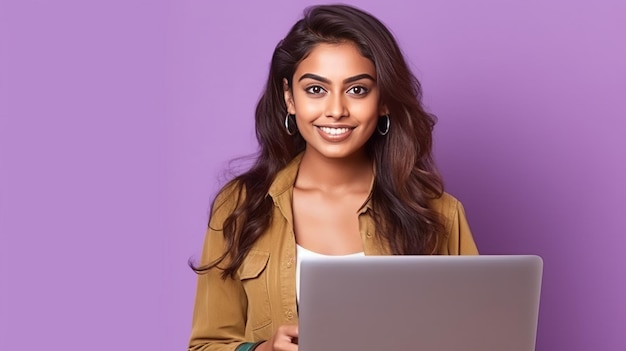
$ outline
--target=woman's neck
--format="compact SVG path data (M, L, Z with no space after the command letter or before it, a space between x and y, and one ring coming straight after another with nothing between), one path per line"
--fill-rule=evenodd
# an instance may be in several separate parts
M373 162L364 153L353 156L349 158L338 158L334 159L325 157L316 152L305 151L299 169L295 185L298 189L315 189L326 192L369 192L373 178Z

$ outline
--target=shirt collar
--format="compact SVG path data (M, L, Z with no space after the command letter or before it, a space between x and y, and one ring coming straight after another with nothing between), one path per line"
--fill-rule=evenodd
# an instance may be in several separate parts
M286 167L279 171L274 180L270 186L268 193L271 197L275 199L280 195L293 188L300 164L302 159L303 153L300 153L293 158L287 165Z

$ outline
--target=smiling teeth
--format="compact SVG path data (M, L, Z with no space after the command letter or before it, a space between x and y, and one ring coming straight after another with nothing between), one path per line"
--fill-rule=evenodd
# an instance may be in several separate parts
M346 133L351 129L347 128L337 128L323 127L319 127L324 133L332 135L338 135Z

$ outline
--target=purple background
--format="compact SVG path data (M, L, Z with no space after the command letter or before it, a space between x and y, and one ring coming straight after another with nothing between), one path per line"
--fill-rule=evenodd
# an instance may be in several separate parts
M267 72L271 51L310 1L273 0L240 2L162 0L54 1L11 0L0 4L0 349L37 348L52 350L184 350L189 334L195 278L185 261L200 252L210 199L224 178L229 159L255 151L252 112ZM425 103L440 119L436 132L436 155L450 192L463 201L481 251L487 254L538 254L544 257L545 268L537 350L626 350L626 259L625 252L626 108L626 3L622 0L479 1L449 0L410 1L350 1L378 16L393 29L425 90Z

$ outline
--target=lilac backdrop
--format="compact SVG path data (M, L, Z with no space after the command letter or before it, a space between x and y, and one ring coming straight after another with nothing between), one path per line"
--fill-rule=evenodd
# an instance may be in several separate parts
M54 350L184 350L190 326L195 279L185 261L200 252L210 199L223 178L228 159L255 151L252 113L266 74L272 49L310 1L273 0L240 2L162 0L54 1L13 0L0 2L0 351L27 347ZM436 155L449 190L464 202L479 246L484 254L538 254L544 257L545 269L537 350L626 350L626 268L624 228L626 163L626 108L622 100L626 90L626 6L623 0L475 1L454 0L417 2L364 0L350 2L374 13L393 29L424 87L426 106L438 116Z

